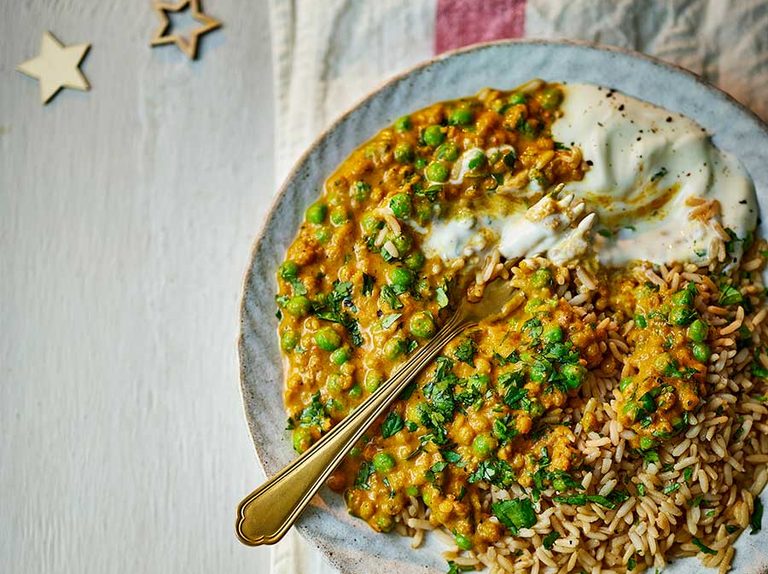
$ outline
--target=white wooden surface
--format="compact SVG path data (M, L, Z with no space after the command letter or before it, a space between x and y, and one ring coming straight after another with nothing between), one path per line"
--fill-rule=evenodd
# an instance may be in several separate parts
M108 2L97 0L1 0L0 11L0 571L9 573L212 572L268 572L268 550L241 547L232 534L236 501L261 480L241 410L236 357L239 293L252 241L273 194L272 103L268 15L266 1L208 0L203 7L224 22L224 27L202 40L201 61L192 64L177 49L147 47L157 22L148 1ZM40 106L37 82L14 71L15 65L37 54L42 32L50 28L63 43L93 43L83 68L93 87L91 93L63 92L47 107Z

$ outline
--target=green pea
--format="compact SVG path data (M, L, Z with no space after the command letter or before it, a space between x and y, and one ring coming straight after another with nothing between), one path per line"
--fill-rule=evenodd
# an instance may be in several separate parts
M697 343L701 343L705 341L707 337L708 333L708 327L707 323L700 319L696 319L688 328L687 334L689 338L693 341Z
M352 185L350 190L352 198L353 199L358 202L363 202L370 196L371 186L363 181L359 180Z
M325 351L333 351L339 348L342 343L342 338L340 334L331 327L323 327L316 332L314 338L316 343L319 348Z
M656 443L653 437L644 436L640 437L639 446L641 450L649 450L655 447Z
M383 376L378 372L374 370L368 370L365 375L363 384L366 391L372 393L380 386L383 381Z
M483 459L489 457L496 446L496 440L487 434L478 434L473 441L472 446L473 451L476 456Z
M410 270L404 267L393 267L389 273L389 281L395 286L401 289L408 289L412 284L414 280L414 273Z
M533 273L531 277L531 282L534 287L539 288L543 288L551 286L552 282L552 275L549 269L544 268L540 268Z
M694 301L694 293L688 289L684 289L677 292L671 297L671 301L674 305L685 306L691 306Z
M332 352L330 359L331 362L336 365L341 365L345 363L349 360L351 356L351 352L349 347L341 347Z
M307 209L306 214L306 218L307 222L315 224L322 224L326 217L328 209L324 203L319 202L314 204L313 204Z
M388 515L378 515L375 521L377 529L381 532L387 532L391 531L394 526L394 522L392 517Z
M295 451L300 454L306 451L311 444L312 440L311 433L309 429L305 427L298 427L293 430L292 437L292 443Z
M473 545L472 540L466 536L463 535L457 532L454 536L456 544L460 550L468 551L472 549Z
M402 163L409 163L414 160L415 156L414 149L412 145L406 142L402 142L397 144L394 150L394 157L397 162Z
M542 107L547 110L552 110L558 107L561 103L563 99L563 92L558 88L552 87L544 90L539 94L537 98Z
M410 485L405 488L405 491L406 495L415 497L419 495L419 491L418 487L411 485Z
M426 144L430 146L435 147L439 146L445 139L445 134L442 130L441 126L437 125L429 125L424 131L423 135L423 139Z
M426 175L428 180L440 183L446 182L449 177L449 173L448 169L444 164L437 162L432 162L427 166L426 171Z
M632 382L632 379L629 377L625 377L620 380L619 388L622 393L626 391L629 386Z
M531 369L529 374L531 381L536 382L542 382L547 381L551 373L551 369L548 363L542 362L536 362Z
M403 234L393 237L392 241L401 257L411 249L413 241L410 236Z
M325 384L326 388L330 394L337 395L341 390L341 379L338 374L332 373L326 378L326 382Z
M457 126L465 126L471 124L474 120L472 111L469 107L465 106L461 106L454 109L450 114L448 120L449 124Z
M373 464L376 471L380 473L384 473L388 472L394 468L396 463L394 458L389 454L385 452L378 452L373 458Z
M407 256L404 261L405 266L412 271L418 271L424 266L425 262L425 258L424 254L420 251L414 251Z
M671 308L669 315L669 322L678 326L685 326L692 322L696 316L695 311L686 306L675 306Z
M288 329L282 334L281 339L281 347L284 351L289 352L293 350L297 345L299 341L299 337L297 333L292 329Z
M315 238L322 244L327 243L330 239L333 233L326 227L321 227L316 230L315 234Z
M663 373L671 363L671 356L667 353L660 353L655 357L654 362L654 366L656 370Z
M459 156L459 151L455 143L451 141L444 143L437 148L436 153L436 158L439 160L443 160L447 161L452 162L457 160Z
M579 388L582 384L586 375L586 370L581 364L567 364L562 367L561 372L565 380L566 386L570 389L574 389Z
M419 170L423 169L427 166L428 160L422 157L418 157L414 162L414 167Z
M515 105L526 104L527 98L525 94L519 93L514 93L509 96L508 103L511 105Z
M345 208L341 206L337 206L331 210L330 219L331 223L336 226L339 226L343 224L348 220L348 216L347 212Z
M622 412L630 418L630 420L635 421L637 418L640 408L639 404L635 401L630 400L625 403L622 408Z
M427 200L420 199L415 202L415 215L417 222L421 225L426 225L432 218L433 213L432 210L432 204Z
M289 280L296 279L298 275L299 269L299 265L295 262L291 260L287 260L282 263L279 271L280 277L285 280Z
M340 412L344 411L344 405L339 401L335 399L332 399L327 402L326 406L327 410L331 411Z
M695 359L703 363L707 363L712 355L711 351L709 347L706 343L701 342L697 342L692 345L692 352Z
M396 337L394 338L390 338L385 344L383 348L384 356L389 360L394 360L405 354L407 350L407 343L404 338Z
M547 329L543 332L542 337L545 343L561 343L564 339L564 333L562 328L558 325L553 325Z
M294 316L301 317L305 316L311 311L311 301L306 296L299 295L290 298L287 302L285 307L287 312Z
M428 311L423 311L413 315L410 320L409 324L409 328L412 335L418 338L425 339L431 338L436 333L436 326L432 316Z
M544 302L544 300L540 298L536 297L528 300L524 308L525 312L532 313L536 310L535 309L541 306Z
M349 397L356 400L357 399L361 398L362 394L362 390L361 385L357 384L355 385L349 389L348 394Z
M394 126L395 130L400 133L406 132L410 130L412 126L412 124L409 116L406 115L399 118L395 121Z
M542 403L536 400L533 400L528 403L524 404L524 409L531 417L536 418L542 416L544 413L545 409Z
M389 205L396 217L403 219L410 217L412 210L412 200L409 194L403 193L398 193L391 198Z
M643 329L647 327L647 322L646 317L640 314L636 314L634 318L635 326L636 324L639 328Z
M382 227L383 222L379 219L372 213L368 212L363 215L361 219L361 226L364 232L369 235L372 235Z

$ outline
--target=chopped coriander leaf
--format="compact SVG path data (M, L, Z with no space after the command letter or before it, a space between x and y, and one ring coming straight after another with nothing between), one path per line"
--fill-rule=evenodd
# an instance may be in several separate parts
M401 313L395 313L384 316L381 320L381 326L383 329L387 329L393 325L402 315Z
M645 496L646 492L645 484L641 483L637 483L636 488L638 496Z
M751 528L750 535L755 534L761 530L762 526L762 520L764 508L761 498L756 498L754 502L754 507L750 522Z
M403 308L403 304L400 300L397 295L394 291L391 285L385 285L381 288L380 297L392 310L397 310Z
M531 500L527 498L521 498L497 502L492 505L492 511L502 524L508 528L513 535L516 535L520 528L529 528L535 525L537 521L536 514Z
M627 562L627 566L628 570L633 570L635 569L637 565L636 560L632 555Z
M552 498L556 502L578 506L584 505L588 503L594 503L609 509L614 509L628 497L627 494L615 491L608 496L581 494L566 496L556 496Z
M511 485L514 481L514 473L510 465L505 461L498 459L491 459L480 462L476 470L469 476L468 481L471 484L482 481L487 482L496 486L505 487Z
M394 435L404 428L404 422L402 417L397 412L393 411L388 414L381 427L382 437L386 439Z
M371 275L365 273L363 274L362 293L364 296L368 296L372 294L375 282L375 277Z
M544 537L543 541L543 545L547 550L551 550L553 546L555 541L561 537L557 531L552 531Z
M684 480L687 484L691 480L693 473L693 468L691 467L687 467L684 471L683 476Z
M435 291L435 299L437 303L440 308L446 308L449 304L449 299L447 293L447 288L440 286Z
M474 367L474 359L476 352L476 345L473 339L469 337L465 337L453 353L456 359L469 365Z
M323 405L320 400L320 392L316 392L312 397L311 402L301 413L299 420L301 426L309 427L310 426L316 426L323 428L324 424L328 418Z
M363 461L360 466L354 484L355 488L360 488L366 490L370 490L370 485L369 483L371 475L374 473L374 467L371 463L367 461Z
M446 461L452 464L456 464L456 465L461 467L463 466L461 456L457 452L453 451L444 451L443 456Z
M673 483L667 486L661 491L665 494L670 494L675 492L681 487L680 483Z
M720 294L718 302L721 305L731 305L741 303L743 299L741 292L737 289L730 285L724 284L720 286Z
M509 364L514 364L520 362L520 354L516 351L511 351L507 356L503 356L497 352L494 353L493 357L496 362L499 366L505 366Z
M473 572L475 567L462 565L458 565L453 561L448 561L449 568L446 574L459 574L463 572Z
M716 551L711 548L707 546L700 540L696 537L692 538L692 543L699 548L701 552L712 555L716 555L718 551Z
M506 416L494 420L492 428L493 435L498 439L501 445L507 444L512 439L519 434L511 415L504 415Z
M536 318L532 318L525 322L523 326L523 331L527 333L533 343L537 344L543 332L543 327L540 319Z

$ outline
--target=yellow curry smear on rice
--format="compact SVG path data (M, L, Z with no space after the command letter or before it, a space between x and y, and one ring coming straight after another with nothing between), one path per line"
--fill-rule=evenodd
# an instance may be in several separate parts
M606 323L558 294L576 279L572 270L548 264L516 267L511 278L520 290L516 307L504 318L467 332L452 342L370 431L328 481L333 490L343 492L350 511L380 531L389 531L412 497L421 498L430 510L429 521L454 533L458 548L480 550L506 534L536 523L529 500L484 506L482 485L506 488L514 482L530 490L534 498L544 489L555 489L554 502L584 505L581 477L587 469L576 455L573 425L590 428L589 413L580 422L563 416L564 405L584 411L580 389L592 374L620 378L619 420L636 434L631 444L637 457L686 428L688 414L697 408L709 356L707 326L695 315L696 284L690 283L673 293L624 272L593 271L598 281L597 311L610 311L619 323L635 321L628 340L634 345L622 366L612 352ZM352 154L327 181L323 196L309 210L279 272L280 342L287 361L285 400L295 450L301 453L365 399L418 347L434 335L449 308L462 267L422 253L420 230L448 212L507 205L511 200L494 193L498 186L538 179L542 189L582 178L587 167L579 154L551 139L550 126L558 116L562 93L558 85L546 84L527 94L486 90L477 97L436 104L398 120ZM473 148L501 150L471 164L459 184L449 183L462 152ZM619 487L605 498L589 492L590 501L612 509L630 495ZM543 192L524 199L531 206Z

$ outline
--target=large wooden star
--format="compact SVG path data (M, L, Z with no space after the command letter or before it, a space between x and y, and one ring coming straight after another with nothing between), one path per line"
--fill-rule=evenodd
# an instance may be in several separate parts
M48 103L62 88L68 88L86 91L90 89L89 83L78 67L90 48L90 44L81 44L70 46L64 46L49 32L45 32L42 37L40 54L35 58L27 61L17 66L17 70L29 76L39 80L41 99L42 104Z
M196 59L199 37L221 26L220 21L202 12L200 5L200 0L182 0L176 4L170 4L156 1L153 6L161 21L160 25L151 43L152 47L174 43L191 59ZM189 8L192 18L202 25L192 30L188 37L168 32L171 27L168 12L180 12Z

